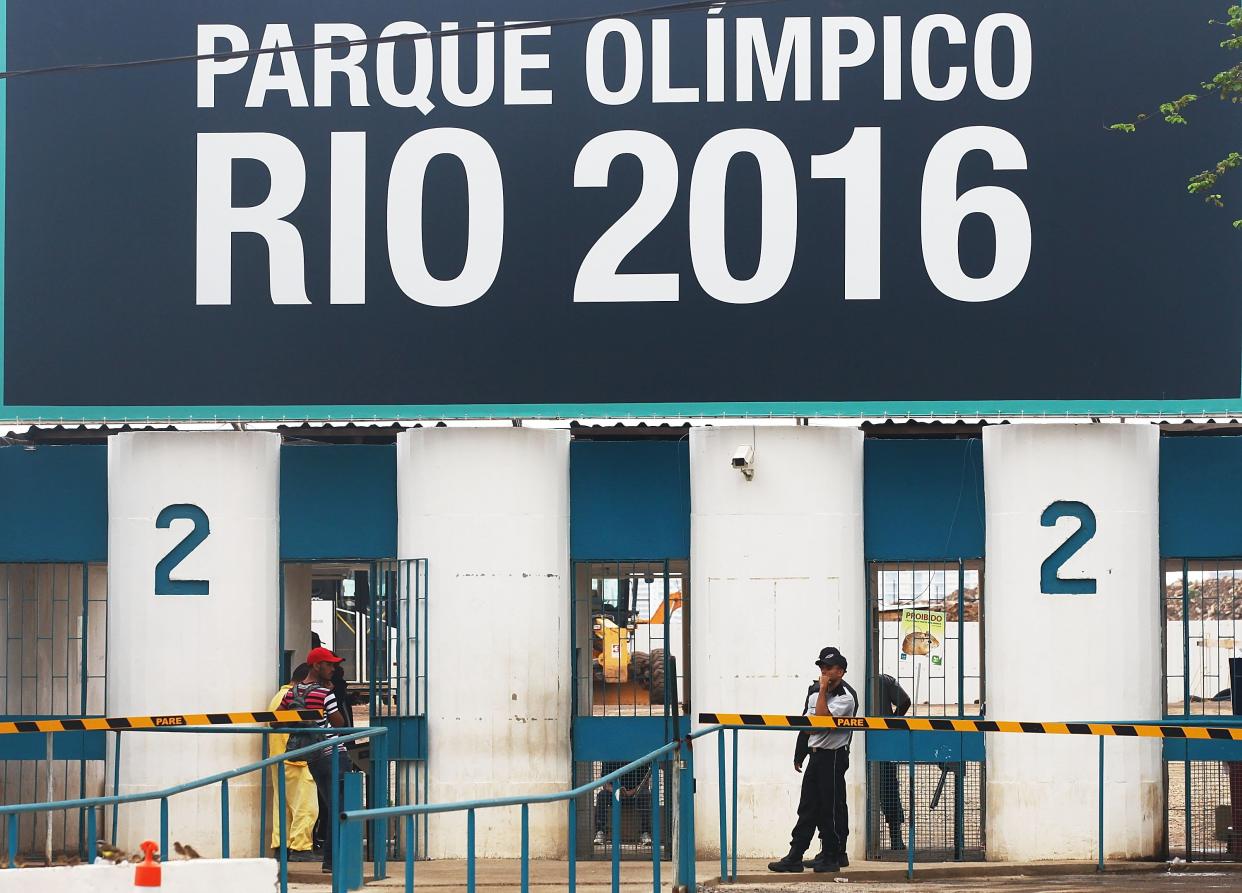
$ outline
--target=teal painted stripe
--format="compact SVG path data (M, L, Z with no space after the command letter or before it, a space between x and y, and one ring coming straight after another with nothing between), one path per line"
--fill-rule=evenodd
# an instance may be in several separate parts
M925 417L1028 416L1040 418L1101 416L1108 417L1150 415L1187 416L1242 414L1242 398L1171 401L1153 400L1086 401L993 401L747 402L478 404L324 405L290 406L0 406L0 422L51 423L65 421L129 422L204 421L280 421L327 420L568 418L785 417L801 416L825 418L921 416Z

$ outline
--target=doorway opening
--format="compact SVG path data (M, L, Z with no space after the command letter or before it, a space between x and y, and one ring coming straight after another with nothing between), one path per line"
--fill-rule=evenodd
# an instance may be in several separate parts
M689 715L690 650L689 645L689 562L683 559L575 561L572 609L574 704L573 760L575 786L597 779L674 738ZM624 859L652 859L652 812L659 811L662 859L671 859L672 798L668 794L671 766L662 764L620 778L621 807L620 856ZM577 857L602 860L612 858L611 791L584 796L577 806Z
M282 566L283 594L280 654L281 677L284 681L309 648L318 643L343 658L341 684L348 692L347 720L354 727L385 725L387 759L380 766L372 759L376 749L368 742L348 750L353 768L366 774L365 801L369 807L426 803L429 795L427 721L428 638L427 631L428 568L426 559L348 560L288 562ZM391 858L403 857L410 846L416 858L424 858L427 851L427 818L419 817L415 824L413 840L407 840L404 822L390 821L384 843ZM367 840L368 859L377 841Z
M890 685L898 685L911 700L910 716L948 718L980 717L984 714L983 641L983 560L962 558L955 561L871 561L868 575L870 627L866 702L868 715L891 715ZM901 733L870 732L867 738L868 786L868 858L889 861L905 861L910 812L914 813L916 861L981 860L985 857L986 801L986 768L983 733L933 732L915 736L915 767L912 791L909 767L909 741Z

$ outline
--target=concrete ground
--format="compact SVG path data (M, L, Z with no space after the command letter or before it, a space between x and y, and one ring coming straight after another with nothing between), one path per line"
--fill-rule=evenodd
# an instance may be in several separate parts
M1242 891L1242 865L1197 864L1172 870L1164 863L1110 863L1103 874L1096 874L1093 863L1031 863L1027 864L945 863L917 866L914 885L928 893L1105 893L1109 891ZM808 871L798 875L778 875L767 872L765 861L739 859L737 883L720 884L718 862L698 863L699 886L745 893L816 893L830 884L833 890L847 889L859 893L894 893L912 888L903 867L887 863L859 863L835 875L816 875ZM416 889L447 893L466 893L465 864L461 859L418 863L415 870ZM476 893L497 893L519 889L520 863L514 860L479 860L476 871ZM567 862L537 861L531 865L531 890L535 893L556 893L567 890ZM611 865L606 862L579 862L576 888L587 893L603 893L611 889ZM644 862L622 863L621 888L625 893L644 893L651 890L651 866ZM300 865L291 874L290 890L296 893L320 893L328 887L327 877ZM366 889L378 891L404 889L403 865L390 865L390 878L368 884ZM671 890L671 863L662 863L662 890Z

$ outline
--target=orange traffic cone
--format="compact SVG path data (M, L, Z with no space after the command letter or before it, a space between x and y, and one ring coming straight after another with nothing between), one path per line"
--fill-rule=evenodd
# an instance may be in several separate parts
M144 841L139 845L145 856L145 860L135 868L134 886L139 887L161 887L161 866L155 859L155 854L158 850L158 845L152 841Z

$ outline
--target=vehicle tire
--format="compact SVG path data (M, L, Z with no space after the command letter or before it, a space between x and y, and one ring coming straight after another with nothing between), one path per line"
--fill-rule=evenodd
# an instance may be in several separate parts
M631 653L629 668L629 679L644 688L650 685L650 655L646 652L639 651Z
M665 649L653 649L650 653L649 665L650 693L650 704L663 704L665 700ZM675 670L670 664L670 668L673 672L675 679Z

